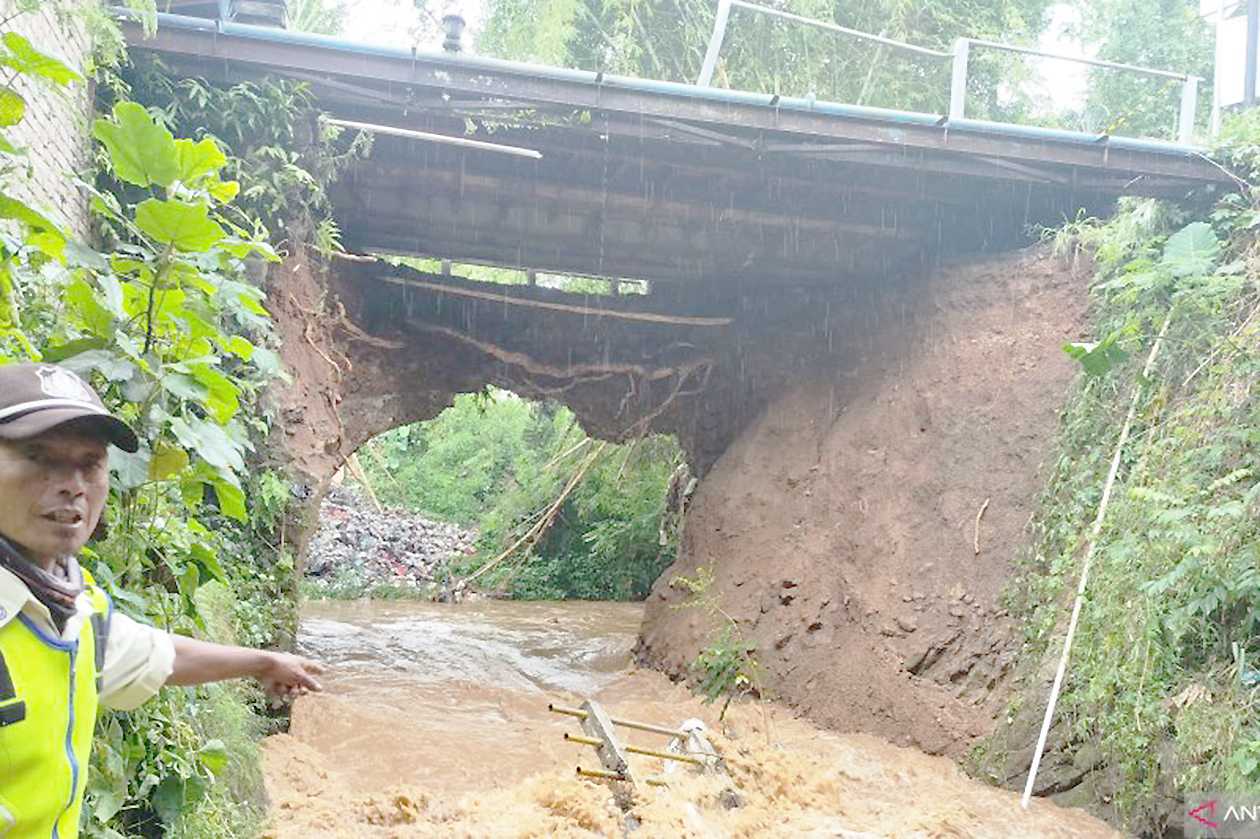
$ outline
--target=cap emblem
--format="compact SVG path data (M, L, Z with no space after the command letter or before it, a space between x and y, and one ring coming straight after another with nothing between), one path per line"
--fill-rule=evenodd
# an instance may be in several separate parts
M63 368L51 366L42 366L37 371L42 392L52 398L67 399L94 404L93 393L83 381L72 372Z

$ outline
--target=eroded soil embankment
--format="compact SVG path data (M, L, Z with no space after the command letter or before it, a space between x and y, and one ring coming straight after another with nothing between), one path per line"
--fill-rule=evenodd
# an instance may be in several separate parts
M687 515L680 559L658 582L649 602L640 651L646 660L681 675L706 642L711 626L696 608L679 608L687 595L670 580L708 567L723 608L756 645L769 693L831 728L875 734L934 753L957 755L991 728L1018 645L998 598L1024 539L1067 384L1075 371L1059 346L1078 337L1084 321L1084 282L1039 248L977 264L948 268L906 293L901 316L875 323L865 357L797 379L748 426L700 484Z

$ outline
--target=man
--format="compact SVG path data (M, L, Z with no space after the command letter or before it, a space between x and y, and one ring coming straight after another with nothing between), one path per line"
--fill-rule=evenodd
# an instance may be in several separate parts
M314 677L321 668L297 656L208 643L160 631L115 612L106 596L79 567L75 558L98 526L109 490L108 443L132 453L138 449L138 438L128 426L108 413L97 394L70 371L53 365L21 364L0 367L0 837L7 839L72 839L77 835L97 705L126 710L139 706L165 684L191 685L239 677L255 677L271 693L290 697L320 688Z

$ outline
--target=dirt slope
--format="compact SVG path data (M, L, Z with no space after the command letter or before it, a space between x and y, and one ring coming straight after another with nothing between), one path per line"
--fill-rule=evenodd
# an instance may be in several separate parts
M1084 282L1039 248L976 264L946 268L901 299L902 318L872 317L864 356L838 369L816 370L792 383L738 438L700 484L688 512L680 559L658 582L649 602L640 651L645 660L681 675L706 641L710 626L695 609L677 608L685 596L670 580L709 566L724 608L757 645L769 692L830 728L878 735L934 753L959 754L975 738L987 733L1003 697L1002 682L1018 650L998 597L1021 547L1067 384L1075 371L1059 346L1079 337L1085 306ZM982 507L978 543L974 525Z

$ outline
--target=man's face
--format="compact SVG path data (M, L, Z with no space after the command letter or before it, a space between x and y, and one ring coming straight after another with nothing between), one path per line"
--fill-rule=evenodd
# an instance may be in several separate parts
M84 546L99 522L108 493L109 479L107 446L101 439L75 431L56 429L26 441L0 441L0 534L24 548L29 560L46 567L55 559L77 553Z

